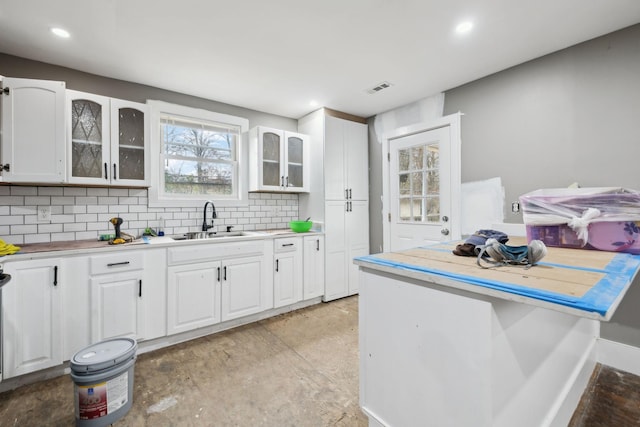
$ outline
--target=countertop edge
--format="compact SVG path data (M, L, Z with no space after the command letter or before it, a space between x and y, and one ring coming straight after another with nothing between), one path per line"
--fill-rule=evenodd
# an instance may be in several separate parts
M252 235L230 237L228 238L218 238L186 240L178 240L161 243L145 243L141 239L134 242L118 245L109 245L108 242L95 240L73 241L59 242L62 244L69 244L69 242L83 242L84 245L95 243L96 247L84 247L67 249L32 250L33 246L39 243L21 245L17 244L16 246L23 247L30 247L30 250L0 257L0 265L8 262L68 256L77 255L88 255L140 249L155 249L208 244L220 244L245 241L260 240L274 240L279 238L313 236L314 235L325 235L322 232L312 231L301 233L283 230L246 231Z

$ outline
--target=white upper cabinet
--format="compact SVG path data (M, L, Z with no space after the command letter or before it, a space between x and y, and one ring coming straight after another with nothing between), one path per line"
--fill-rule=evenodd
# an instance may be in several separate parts
M264 127L255 127L250 132L250 191L299 192L309 192L309 137L306 135Z
M367 125L326 115L325 132L325 200L341 200L345 199L360 200L368 200L368 154Z
M67 90L67 135L69 141L68 158L68 181L72 183L98 185L127 186L148 186L149 178L149 151L148 147L149 123L148 106L144 104L105 97L88 93Z
M1 149L2 181L20 183L61 183L65 181L65 82L12 78L2 78L1 126L2 132Z

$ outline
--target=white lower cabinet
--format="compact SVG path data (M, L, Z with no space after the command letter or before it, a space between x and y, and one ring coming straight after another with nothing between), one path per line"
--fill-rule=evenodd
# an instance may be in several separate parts
M9 378L58 365L63 362L62 297L63 275L60 258L9 262L4 267L4 272L12 275L12 280L2 288L2 337L3 365L2 378Z
M222 261L222 287L221 291L222 313L222 321L230 320L260 312L274 306L267 298L273 293L267 291L267 283L272 284L266 278L268 271L264 256L249 257L233 259Z
M170 335L195 329L221 322L221 306L220 302L221 288L221 262L210 262L168 267L168 290L167 333Z
M324 238L322 235L315 235L311 236L305 236L303 239L304 244L303 251L303 299L306 300L322 296L324 295L325 289Z
M5 272L12 275L12 280L2 288L2 320L3 351L2 378L9 378L60 365L86 346L106 339L127 336L142 341L180 333L251 315L324 295L324 238L320 234L222 243L201 243L165 248L133 248L85 255L77 254L48 258L0 263Z
M91 340L92 344L110 338L126 336L140 340L145 338L145 322L144 285L144 255L142 251L123 251L116 254L94 256L90 258Z
M270 241L257 240L240 242L203 244L168 249L168 265L167 334L171 335L238 318L273 308L273 283L266 260L271 258Z
M303 285L302 254L303 246L301 237L290 237L274 239L274 307L280 307L292 304L302 300L303 296Z

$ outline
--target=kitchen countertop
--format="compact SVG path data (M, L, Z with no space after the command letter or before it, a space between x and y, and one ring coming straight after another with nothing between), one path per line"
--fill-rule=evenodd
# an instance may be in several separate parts
M453 255L451 251L459 241L440 244L396 252L377 254L356 258L354 262L362 267L429 282L478 294L482 294L550 309L593 319L608 321L611 317L640 269L640 256L622 253L548 247L548 255L537 265L528 269L513 266L483 269L477 266L475 257L464 257ZM513 245L526 243L513 241Z
M45 256L52 252L64 252L60 254L84 253L88 250L105 251L120 249L138 248L142 245L152 245L155 247L184 245L188 244L221 243L233 241L264 239L268 239L285 236L304 235L315 235L323 233L312 231L304 233L296 233L288 229L274 229L272 230L258 230L246 231L247 235L222 238L217 238L186 240L174 240L169 236L155 237L145 236L132 242L118 245L112 245L107 241L91 240L82 240L19 244L20 251L13 255L9 255L4 257L0 257L0 262L14 259L33 258L33 254L38 254L41 256Z

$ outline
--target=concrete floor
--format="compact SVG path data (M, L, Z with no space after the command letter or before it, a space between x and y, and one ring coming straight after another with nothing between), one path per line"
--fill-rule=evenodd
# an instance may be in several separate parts
M356 296L314 306L167 348L140 355L136 361L133 406L127 415L113 426L279 426L367 426L367 420L358 407L358 300ZM0 394L0 426L74 426L73 380L67 375Z

